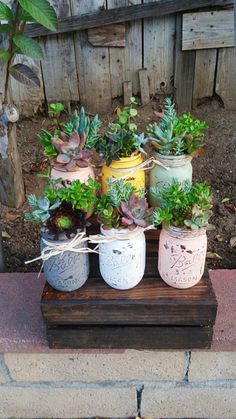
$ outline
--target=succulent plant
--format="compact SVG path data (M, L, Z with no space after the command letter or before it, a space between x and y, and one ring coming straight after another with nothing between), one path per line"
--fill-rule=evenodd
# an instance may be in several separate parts
M45 197L46 198L40 198L38 199L34 194L30 194L32 195L29 195L27 200L33 211L31 212L27 212L25 215L25 219L29 221L34 221L40 223L44 223L50 218L51 214L51 212L58 208L59 207L61 203L59 199L56 199L53 205L51 205L49 199Z
M113 205L106 205L108 206L101 211L100 211L97 216L98 222L102 224L105 229L116 228L118 228L120 223L120 215L117 209L113 207L111 206Z
M147 125L147 131L150 135L149 140L155 149L162 155L176 155L176 156L185 154L194 155L203 151L204 145L204 135L202 131L208 128L206 124L197 119L193 119L190 113L186 113L177 118L177 115L174 106L170 98L164 98L164 111L159 124L155 123Z
M62 171L72 171L76 169L76 167L87 167L89 164L88 159L92 157L92 151L84 149L86 142L86 136L83 131L79 136L78 132L74 131L68 139L64 140L60 138L56 138L52 137L51 142L53 146L59 153L56 158L52 160L53 167Z
M152 214L154 212L154 208L149 208L147 203L146 198L140 198L133 193L129 198L128 202L121 202L120 208L119 210L122 216L121 221L122 225L127 226L131 229L137 226L144 228L151 224L150 220L148 219Z
M162 117L158 127L157 123L147 125L147 133L151 134L150 139L153 146L159 153L165 155L169 155L176 145L179 149L186 132L181 132L178 136L174 136L174 127L178 119L177 118L176 112L172 103L171 99L165 97L164 102L164 114Z
M206 227L209 219L212 214L211 207L212 209L212 195L209 186L202 182L196 183L192 185L188 182L181 184L173 181L173 184L159 191L153 187L151 192L158 198L159 207L155 211L152 216L153 225L157 226L163 222L168 225L170 224L182 228L196 229Z

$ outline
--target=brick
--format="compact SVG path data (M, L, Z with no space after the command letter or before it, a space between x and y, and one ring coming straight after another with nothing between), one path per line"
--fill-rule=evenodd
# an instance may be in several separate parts
M134 387L124 388L110 388L106 387L100 388L46 388L4 387L0 387L0 418L14 417L27 419L28 418L79 418L101 416L118 418L125 417L134 417L136 414L136 391Z
M236 352L192 352L190 365L189 372L189 381L201 381L227 379L236 379Z
M166 418L188 418L235 419L236 405L236 388L201 388L181 387L161 389L155 388L144 388L142 395L141 417Z
M182 380L184 376L184 352L174 352L142 351L130 350L123 353L105 354L58 354L15 354L13 353L5 355L5 361L9 369L12 378L18 381L82 381L89 382L109 380L113 381L134 380L153 380L157 381L162 380L171 380L175 381Z

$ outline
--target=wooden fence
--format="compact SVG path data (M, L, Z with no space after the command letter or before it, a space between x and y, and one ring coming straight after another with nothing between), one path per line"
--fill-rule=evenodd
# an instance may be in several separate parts
M32 115L42 109L45 102L60 101L70 106L71 102L81 102L89 112L104 112L110 108L112 99L125 93L141 94L144 102L156 94L175 95L179 110L189 110L202 98L219 95L227 108L236 109L236 70L234 52L232 1L222 0L209 1L203 0L131 0L51 0L60 20L57 34L49 34L46 30L30 24L26 30L30 36L38 37L44 52L44 60L40 63L26 57L22 60L35 68L42 82L40 90L26 87L12 80L11 85L12 99L23 115ZM0 93L4 82L4 69L0 67Z

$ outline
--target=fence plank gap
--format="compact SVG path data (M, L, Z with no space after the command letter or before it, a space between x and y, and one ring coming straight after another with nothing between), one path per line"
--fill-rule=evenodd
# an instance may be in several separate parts
M234 14L233 10L226 10L222 11L217 11L193 13L188 13L183 15L183 30L182 49L186 50L228 47L234 46Z
M132 96L133 92L132 91L132 82L130 81L124 81L123 84L123 98L124 104L126 107L129 103L129 100Z
M128 80L132 82L133 94L137 94L140 90L138 71L142 66L142 24L140 19L133 22L126 23L126 47L122 49L120 48L110 48L109 55L110 53L110 72L111 80L112 98L123 95L122 87L122 83L124 80ZM107 7L113 11L118 6L127 6L127 11L131 6L129 0L107 0ZM133 0L133 3L137 4L141 3L141 0Z
M141 97L141 101L142 105L146 105L150 100L149 80L148 76L148 72L146 68L144 68L139 70L140 89Z
M83 30L95 27L134 20L149 17L158 17L194 9L208 7L217 7L233 5L233 0L159 0L159 1L146 4L137 4L126 7L120 7L113 10L109 10L103 9L96 13L88 13L83 14L83 9L78 7L77 10L77 14L72 17L65 18L60 20L57 29L54 34L77 31L78 30ZM26 26L25 32L28 36L35 37L48 35L52 34L49 30L37 24L31 24ZM103 8L104 3L102 5Z
M90 43L94 46L121 47L125 47L125 36L126 32L125 28L125 24L116 24L112 25L109 25L97 28L92 28L88 29L88 39Z
M179 13L176 17L176 35L175 58L175 77L174 81L175 91L175 98L178 109L179 112L190 110L192 107L193 92L193 88L195 68L195 51L182 51L182 17Z
M100 112L101 113L106 112L111 109L111 91L110 72L109 47L94 47L89 43L87 31L82 31L74 34L74 46L75 50L77 71L79 75L79 83L80 101L87 111L94 113ZM78 0L70 0L71 6L72 14L83 13L90 11L96 11L104 5L104 0L98 0L92 3L85 0L76 1Z

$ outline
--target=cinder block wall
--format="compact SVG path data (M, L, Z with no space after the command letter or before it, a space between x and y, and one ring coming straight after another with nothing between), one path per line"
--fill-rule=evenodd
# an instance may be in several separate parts
M139 416L143 418L201 418L236 419L236 352L182 352L142 351L129 350L125 351L84 351L67 353L21 354L14 353L0 354L0 418L88 418L96 416L115 418L127 418Z

